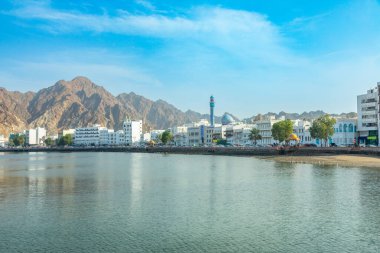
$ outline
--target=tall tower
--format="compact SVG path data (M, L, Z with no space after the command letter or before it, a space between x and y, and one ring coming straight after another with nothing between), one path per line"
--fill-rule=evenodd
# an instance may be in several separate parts
M214 98L213 96L210 96L210 123L213 128L214 124L214 109L215 105Z

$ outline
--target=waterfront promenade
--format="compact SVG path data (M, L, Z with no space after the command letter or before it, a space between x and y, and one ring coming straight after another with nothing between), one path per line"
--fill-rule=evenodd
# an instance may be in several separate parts
M35 147L13 148L0 148L0 152L125 152L148 153L162 153L185 154L223 155L244 156L321 156L344 155L362 155L380 157L380 148L356 148L334 147L302 147L296 148L292 147L285 150L273 147L212 147L184 147L164 146L144 147L116 146L114 147Z

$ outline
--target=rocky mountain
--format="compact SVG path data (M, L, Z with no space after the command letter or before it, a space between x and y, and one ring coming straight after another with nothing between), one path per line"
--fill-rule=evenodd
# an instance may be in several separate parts
M36 93L30 92L25 93L8 91L4 88L0 88L0 134L8 135L11 132L17 132L25 129L39 126L44 127L51 133L55 133L62 129L99 124L116 130L121 128L123 120L127 117L134 119L143 119L144 127L152 129L154 128L163 129L176 125L197 121L203 118L209 118L208 114L201 114L191 111L183 112L172 105L162 100L153 101L132 92L121 94L115 97L104 88L95 84L85 77L77 77L70 81L61 80L52 86L41 90ZM216 117L219 122L221 117Z
M21 131L28 125L27 120L30 116L29 112L28 112L27 108L30 102L36 93L30 92L25 93L8 91L4 88L0 88L0 133L16 132Z
M39 126L47 129L49 133L56 133L62 129L73 128L98 124L117 130L121 128L123 120L127 117L134 119L143 119L145 129L164 129L173 126L198 121L201 119L209 119L209 115L189 110L185 112L178 109L174 106L162 100L153 101L137 94L133 93L123 93L115 97L104 88L95 84L85 77L77 77L70 81L60 80L52 86L41 90L36 93L32 92L23 93L15 91L9 91L0 87L0 134L8 135L11 132L18 132L22 130ZM314 119L321 115L326 114L322 111L314 111L310 112L305 112L301 114L280 112L281 113L268 113L261 116L273 115L277 117L284 116L289 119ZM261 115L257 115L244 120L250 122ZM354 113L339 115L342 116L351 117L357 115ZM221 122L221 117L215 117L216 124ZM239 120L236 117L230 114L235 120Z

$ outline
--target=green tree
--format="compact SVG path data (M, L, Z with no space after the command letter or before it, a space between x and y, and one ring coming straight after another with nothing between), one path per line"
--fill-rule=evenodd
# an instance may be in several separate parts
M337 120L333 118L329 115L324 115L313 121L312 125L310 128L310 133L312 138L317 139L324 140L325 144L326 147L327 145L328 140L334 133L334 126ZM322 142L321 140L321 144L322 146Z
M257 141L262 139L262 137L259 130L256 128L252 128L249 135L249 139L253 141L256 146L257 142Z
M11 138L9 142L12 143L13 143L14 146L23 146L25 143L25 136L23 135L17 134L15 135Z
M216 144L219 145L226 145L227 144L227 140L223 139L217 139Z
M166 130L161 134L160 139L161 140L163 144L167 144L169 142L173 140L173 136L171 132L167 130Z
M66 135L60 138L58 142L59 147L60 146L71 145L73 144L73 139L71 134L66 134Z
M51 146L55 143L54 140L49 137L50 138L45 139L45 140L44 142L46 146Z
M280 143L284 142L285 141L287 145L289 136L293 133L293 124L291 120L287 119L287 120L280 121L274 124L273 124L271 132L272 132L272 137Z

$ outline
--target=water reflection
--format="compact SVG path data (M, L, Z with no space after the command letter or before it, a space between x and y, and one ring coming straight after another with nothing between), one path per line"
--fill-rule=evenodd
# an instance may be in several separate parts
M380 224L380 171L376 170L300 164L279 163L248 158L237 157L112 153L81 153L53 154L7 155L0 157L0 235L0 245L11 245L14 249L5 251L35 252L42 251L80 251L89 252L100 251L190 251L215 252L224 251L263 252L336 252L359 251L378 252Z

